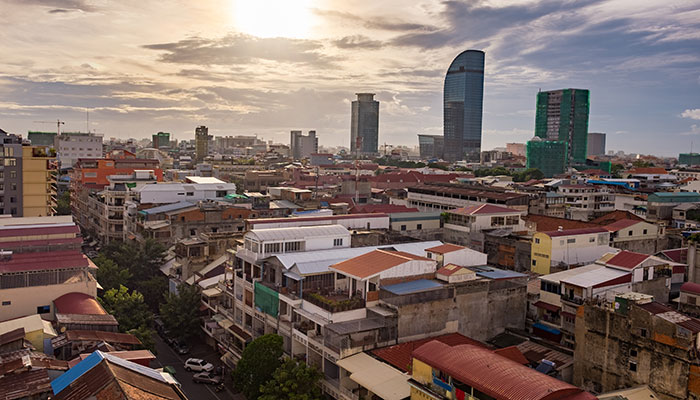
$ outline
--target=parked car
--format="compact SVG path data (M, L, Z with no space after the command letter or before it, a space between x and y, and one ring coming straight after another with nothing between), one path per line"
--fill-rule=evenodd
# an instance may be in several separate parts
M172 341L172 347L175 349L177 353L183 355L189 353L190 349L183 341L176 339Z
M212 364L207 362L204 360L196 358L190 358L186 360L184 367L186 371L191 371L200 372L204 371L206 372L210 372L215 368Z
M193 380L195 383L218 384L221 382L222 378L220 375L216 375L211 372L201 372L199 373L198 373L193 376Z

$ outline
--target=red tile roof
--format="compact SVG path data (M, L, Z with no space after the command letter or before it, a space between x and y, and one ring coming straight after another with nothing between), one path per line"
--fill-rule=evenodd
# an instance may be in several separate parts
M370 252L333 265L328 268L354 277L360 279L364 279L378 274L384 271L407 262L416 260L427 261L435 261L428 258L417 256L409 253L397 251L377 250Z
M431 252L439 254L444 254L456 251L465 249L467 247L447 243L449 244L445 244L430 248L426 249L426 252Z
M651 256L648 255L624 250L614 256L605 263L612 266L621 267L627 269L633 269Z
M634 168L628 171L631 174L667 174L667 170L663 168L659 167L640 167L638 168Z
M446 344L450 346L469 344L489 348L485 344L458 333L449 334L402 343L384 348L376 349L371 351L373 355L392 365L396 368L404 372L410 372L412 367L412 354L414 350L428 342L435 340Z
M581 235L597 233L607 233L608 231L601 227L597 227L593 228L568 229L560 230L562 231L557 230L545 232L544 233L551 237L568 236Z
M700 284L695 283L691 282L685 282L687 283L683 283L679 290L683 292L688 292L700 295Z
M514 346L507 347L495 350L494 349L494 353L507 358L520 364L524 365L528 365L530 362L523 354L518 347L514 345Z
M687 263L687 258L688 248L680 248L676 249L672 249L664 250L660 253L671 261L678 263L683 263L683 264Z
M57 312L63 314L97 315L106 315L106 312L95 298L86 294L77 292L72 292L62 295L54 300L54 304Z
M604 228L611 232L616 232L621 230L632 226L637 224L641 222L641 221L634 220L628 219L622 219L608 225L605 225Z
M449 213L464 215L476 215L495 214L516 213L520 213L520 211L513 209L507 207L489 204L480 204L482 205L477 205L465 207L460 208L449 211Z
M522 218L529 222L536 224L536 230L539 232L553 231L557 230L560 226L564 229L574 229L594 227L597 225L587 222L547 216L534 214L528 214Z
M0 261L0 273L18 272L44 270L53 270L71 268L90 267L89 262L86 256L82 254L79 250L66 250L62 251L39 252L31 253L14 253L9 260L4 261Z
M413 357L428 364L462 382L494 398L515 400L574 399L595 399L596 397L572 385L543 374L484 348L468 344L453 347L434 340L419 347L413 353Z

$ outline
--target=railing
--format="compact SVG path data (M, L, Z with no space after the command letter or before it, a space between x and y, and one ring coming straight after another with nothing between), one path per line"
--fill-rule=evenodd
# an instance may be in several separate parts
M303 295L303 299L323 309L332 313L351 310L360 309L365 307L365 300L360 297L353 297L346 300L333 300L318 293L306 292Z
M354 393L350 390L340 385L339 381L334 379L324 378L326 379L321 380L321 384L324 391L329 394L333 397L337 399L350 400L360 400L359 394Z
M569 302L580 305L583 305L584 303L584 299L579 297L570 297L565 295L561 295L561 300Z

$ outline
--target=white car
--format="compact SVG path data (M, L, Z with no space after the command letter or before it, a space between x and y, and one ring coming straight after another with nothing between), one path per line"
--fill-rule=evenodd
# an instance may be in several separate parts
M188 358L184 364L185 370L190 371L200 372L204 371L209 372L213 370L214 366L206 361L201 359L195 358Z

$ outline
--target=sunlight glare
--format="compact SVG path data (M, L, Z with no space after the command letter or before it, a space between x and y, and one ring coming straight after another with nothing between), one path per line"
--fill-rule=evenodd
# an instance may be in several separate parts
M264 38L275 37L304 38L308 36L312 22L311 0L234 0L233 15L236 29L243 33Z

